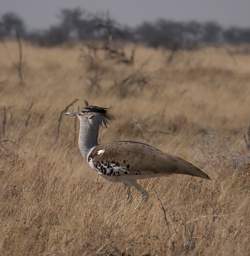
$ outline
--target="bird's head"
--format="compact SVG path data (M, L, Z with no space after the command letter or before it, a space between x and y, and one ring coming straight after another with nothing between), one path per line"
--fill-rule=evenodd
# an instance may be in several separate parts
M80 121L83 122L84 122L90 125L94 125L103 126L107 127L108 123L113 119L111 115L108 112L108 108L91 105L89 105L86 101L86 105L81 111L75 112L65 112L65 115L72 116L70 117L75 117L77 116Z

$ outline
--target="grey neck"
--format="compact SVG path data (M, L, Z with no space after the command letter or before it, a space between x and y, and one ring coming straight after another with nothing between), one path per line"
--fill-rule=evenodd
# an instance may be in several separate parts
M79 138L78 143L80 151L82 155L82 156L86 158L87 154L89 153L90 149L94 147L98 144L98 140L99 126L98 124L90 124L88 120L86 119L81 119L80 122Z

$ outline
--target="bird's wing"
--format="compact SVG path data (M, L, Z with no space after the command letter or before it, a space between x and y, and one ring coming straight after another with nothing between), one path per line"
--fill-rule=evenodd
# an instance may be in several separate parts
M180 158L166 154L151 146L143 143L130 141L119 141L108 144L100 145L95 147L88 157L88 162L92 161L92 166L97 169L100 174L111 176L134 176L134 175L147 177L151 176L166 175L177 173L190 175L205 178L209 178L208 175L190 163Z

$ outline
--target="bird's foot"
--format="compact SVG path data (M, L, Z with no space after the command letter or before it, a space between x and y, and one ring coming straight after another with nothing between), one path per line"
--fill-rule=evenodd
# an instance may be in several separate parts
M144 190L141 194L141 199L137 205L136 205L135 209L137 209L141 207L144 203L146 203L149 197L148 193L145 191Z
M149 196L148 192L145 191L141 193L141 202L144 203L148 201Z
M127 195L126 199L128 203L131 203L133 199L130 186L129 186L125 184L125 188L126 188Z

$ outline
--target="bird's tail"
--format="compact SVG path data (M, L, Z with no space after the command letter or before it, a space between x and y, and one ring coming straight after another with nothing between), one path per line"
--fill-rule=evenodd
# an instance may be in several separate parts
M210 178L207 174L197 167L190 163L180 158L178 160L178 167L176 171L176 173L181 174L183 174L187 175L194 176L206 179L210 179Z

